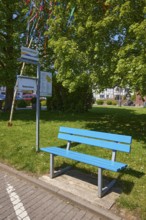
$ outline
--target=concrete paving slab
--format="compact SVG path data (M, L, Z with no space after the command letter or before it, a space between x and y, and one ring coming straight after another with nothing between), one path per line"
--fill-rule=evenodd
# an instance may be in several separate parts
M93 204L95 206L100 206L104 208L109 210L114 204L116 200L120 195L120 190L117 188L113 187L106 195L101 198L98 198L97 191L98 190L97 183L97 178L94 177L88 174L82 173L81 171L75 170L71 170L63 174L52 179L48 176L50 175L44 175L41 177L39 179L68 193L70 193L75 196L78 201L78 198L85 200L91 204Z

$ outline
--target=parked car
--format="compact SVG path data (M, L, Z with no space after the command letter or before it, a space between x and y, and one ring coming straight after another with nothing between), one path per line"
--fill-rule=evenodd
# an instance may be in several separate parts
M7 95L0 94L0 100L5 100L6 96ZM22 98L22 96L17 95L15 99L16 100L21 100Z
M17 95L15 99L16 100L22 100L24 98L22 96L18 95Z
M27 100L31 101L33 99L31 98L36 98L36 94L24 94L22 97L22 99L27 101ZM45 100L46 100L46 97L40 97L40 101Z
M131 100L127 100L124 104L124 106L135 106L134 102Z
M0 94L0 100L5 100L5 98L6 96L2 94Z
M5 95L1 94L0 95L0 110L2 110L3 103L5 99Z
M23 100L27 101L31 101L32 99L33 98L37 96L34 94L24 94L22 97Z

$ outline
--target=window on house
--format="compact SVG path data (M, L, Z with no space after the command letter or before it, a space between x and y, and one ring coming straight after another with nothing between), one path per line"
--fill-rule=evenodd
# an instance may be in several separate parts
M104 99L104 95L102 94L100 94L100 98L103 99Z

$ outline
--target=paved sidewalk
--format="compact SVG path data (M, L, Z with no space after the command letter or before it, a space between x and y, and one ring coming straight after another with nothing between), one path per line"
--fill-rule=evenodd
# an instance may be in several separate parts
M0 164L0 220L6 219L9 220L21 219L26 220L58 220L88 220L86 219L93 220L120 219L120 218L109 213L97 207L97 210L95 210L90 207L88 208L82 204L80 206L80 201L75 202L75 199L73 200L62 192L58 194L58 191L56 187L49 186L45 183L41 181L34 177L31 177L21 172L15 170L5 165Z
M64 190L67 195L67 193L71 195L71 197L75 196L75 200L79 200L81 204L81 199L85 204L85 200L88 207L88 203L89 204L97 210L97 207L100 207L106 210L111 210L111 209L115 203L116 199L118 199L121 193L120 189L114 186L110 189L108 193L106 194L101 198L98 197L98 195L97 176L94 176L90 174L84 173L79 170L75 169L71 169L63 174L52 179L49 176L49 174L44 175L39 178L41 180L54 187L57 187L60 191ZM105 186L109 183L105 178L104 178L103 182Z

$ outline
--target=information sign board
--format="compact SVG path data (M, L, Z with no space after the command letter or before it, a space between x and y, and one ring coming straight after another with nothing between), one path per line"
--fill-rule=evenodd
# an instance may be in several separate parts
M39 52L36 50L25 47L22 46L21 49L21 58L25 58L26 59L35 61L39 61Z
M27 76L19 76L18 74L17 79L17 87L19 91L29 91L27 90L31 91L29 90L36 91L37 89L37 80L36 78L32 78Z
M41 71L40 74L40 96L45 96L43 97L52 96L52 73L48 72Z

